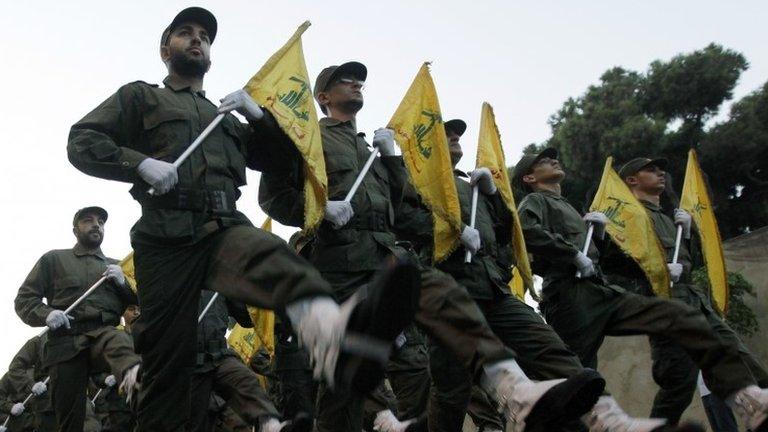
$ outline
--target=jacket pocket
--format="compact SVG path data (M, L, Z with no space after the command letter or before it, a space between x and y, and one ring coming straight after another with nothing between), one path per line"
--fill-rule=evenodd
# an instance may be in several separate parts
M185 111L173 108L167 109L157 109L144 114L143 121L145 140L152 157L160 160L171 161L177 157L190 142L190 135L189 116Z

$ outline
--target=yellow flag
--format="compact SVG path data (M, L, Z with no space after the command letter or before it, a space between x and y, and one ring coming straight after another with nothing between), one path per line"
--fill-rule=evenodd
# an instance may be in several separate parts
M482 106L480 129L477 154L476 167L486 167L491 171L494 182L507 208L511 213L513 221L512 230L512 244L516 265L513 270L513 277L509 284L513 294L524 300L525 289L533 290L533 278L513 193L511 187L503 150L493 110L489 103L484 102Z
M132 291L137 292L137 288L135 276L135 270L133 258L134 252L132 251L119 263Z
M706 184L697 159L696 152L692 148L689 152L684 183L681 197L680 208L691 214L693 221L698 229L701 240L703 254L710 284L713 301L720 314L727 312L728 302L728 290L727 277L721 238Z
M307 20L297 30L285 45L271 57L256 75L246 84L245 89L257 102L267 108L274 117L282 129L291 139L301 154L304 162L304 175L305 179L304 190L305 198L304 229L312 232L322 220L327 199L327 179L319 125L311 88L303 53L301 35L311 24Z
M666 254L655 232L653 224L645 208L633 194L624 182L612 168L612 157L608 157L597 193L590 207L590 211L598 211L604 213L609 219L606 229L612 240L621 248L624 253L634 259L646 275L651 284L654 293L658 296L669 298L670 277L666 263Z
M244 328L239 325L235 325L229 335L227 342L247 365L255 353L263 346L271 357L274 353L274 327L275 317L273 311L250 306L246 306L254 326L253 328ZM260 228L270 232L272 231L272 220L269 216L264 222Z
M461 213L448 146L439 104L434 84L429 72L428 63L424 63L387 126L395 131L396 139L401 148L405 164L409 174L409 179L432 213L434 224L434 259L437 263L447 258L457 247L461 232Z

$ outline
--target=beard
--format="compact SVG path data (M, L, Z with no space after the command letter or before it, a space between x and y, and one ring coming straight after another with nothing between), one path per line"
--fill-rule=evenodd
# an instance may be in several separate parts
M92 231L82 232L78 231L77 236L77 241L84 246L89 249L93 249L98 248L101 244L103 240L103 236L97 231L90 230ZM93 234L100 234L97 236Z
M182 76L196 78L202 78L209 68L211 63L209 60L202 57L198 59L190 57L184 51L176 51L171 54L169 61L172 69L177 73Z
M362 108L364 103L363 100L357 100L351 99L338 105L337 110L346 113L354 114L358 112Z

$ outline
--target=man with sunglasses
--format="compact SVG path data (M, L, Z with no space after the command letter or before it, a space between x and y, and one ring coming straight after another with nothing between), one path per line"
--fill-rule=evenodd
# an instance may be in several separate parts
M327 117L319 120L327 173L329 202L325 211L325 220L317 230L309 255L310 260L331 284L338 300L353 295L358 287L370 281L374 273L393 256L413 255L396 244L393 229L405 189L407 174L401 157L395 155L393 131L379 128L374 134L372 142L381 156L377 158L350 202L343 200L371 152L363 134L357 131L356 115L363 106L362 86L368 74L365 66L356 61L336 66L326 67L315 81L314 96ZM579 416L583 406L590 406L602 390L604 382L595 372L585 372L567 380L555 380L533 383L521 370L513 355L491 331L473 300L451 277L430 267L422 266L421 286L417 293L418 308L415 317L416 324L432 338L449 348L458 361L500 404L514 431L522 431L526 424L540 428ZM259 196L260 205L274 219L286 225L303 227L303 169L300 156L294 151L292 169L279 173L269 172L262 175ZM330 430L360 431L361 426L360 394L331 393L325 389L319 396L317 428L321 431ZM404 430L405 424L389 425L387 430ZM396 319L400 314L395 311L388 319ZM401 296L410 295L406 289Z
M528 252L533 255L534 272L544 277L542 311L547 321L587 367L597 367L597 352L606 336L650 335L665 336L682 347L702 371L707 385L713 392L731 404L753 431L768 431L768 391L759 387L750 369L743 361L737 344L721 337L714 331L700 311L679 302L634 294L606 281L599 264L600 255L595 243L601 240L607 218L603 213L594 212L581 216L561 194L561 185L566 175L557 158L558 152L551 147L536 154L525 154L515 167L512 181L520 194L527 194L520 204L519 211ZM625 416L614 402L606 397L600 399L594 411L597 428L606 420L620 419ZM587 222L595 225L595 240L591 239L587 254L580 251L587 240Z

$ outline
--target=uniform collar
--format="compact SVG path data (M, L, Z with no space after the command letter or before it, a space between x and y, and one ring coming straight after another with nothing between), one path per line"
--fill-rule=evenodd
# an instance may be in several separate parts
M647 209L656 212L660 212L662 208L658 205L649 201L643 200L639 200Z
M94 251L90 251L86 250L83 246L78 243L72 249L74 254L79 257L90 255L95 256L103 260L106 260L106 258L103 254L100 248L98 248Z
M329 117L325 117L319 120L320 125L327 127L339 127L337 126L345 127L351 127L355 132L357 129L355 120L343 121L333 118Z
M192 91L190 86L175 82L172 76L167 76L163 81L163 83L166 87L171 89L176 92L185 91ZM205 90L201 90L195 93L200 96L205 98Z
M552 198L560 200L565 200L565 198L560 194L547 190L539 190L541 191L537 191L537 192Z
M455 176L463 178L469 178L468 174L458 169L454 169L453 172Z

